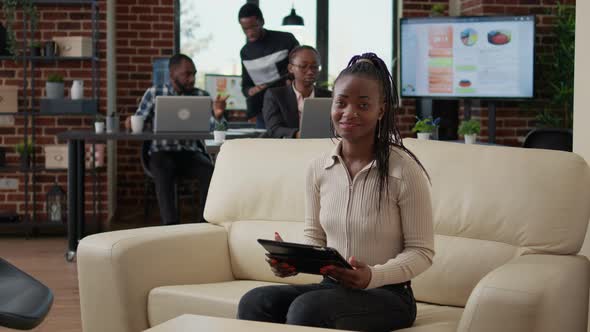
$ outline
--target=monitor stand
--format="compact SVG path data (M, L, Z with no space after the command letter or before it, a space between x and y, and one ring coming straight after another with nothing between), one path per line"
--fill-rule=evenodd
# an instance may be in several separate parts
M494 100L490 100L487 102L488 110L488 143L495 143L496 139L496 106ZM468 120L471 119L472 103L472 99L464 99L464 120Z

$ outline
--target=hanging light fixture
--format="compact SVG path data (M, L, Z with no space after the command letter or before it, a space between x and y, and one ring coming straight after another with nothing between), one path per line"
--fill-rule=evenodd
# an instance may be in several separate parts
M304 25L304 21L302 17L296 14L293 4L290 15L284 17L283 20L282 25L285 26L302 26Z

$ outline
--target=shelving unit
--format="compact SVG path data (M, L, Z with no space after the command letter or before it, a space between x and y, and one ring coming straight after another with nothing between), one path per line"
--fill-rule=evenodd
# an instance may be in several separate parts
M88 7L91 14L91 20L92 56L76 56L72 57L56 56L31 56L26 46L33 38L33 32L28 29L28 17L23 14L22 23L24 39L18 42L22 50L22 54L17 56L0 56L0 61L14 60L22 64L23 74L22 80L23 84L22 105L19 106L18 112L12 113L0 113L0 115L10 115L24 118L23 141L30 140L33 146L37 146L36 141L36 122L38 117L60 116L95 117L98 111L92 113L87 112L77 113L44 112L40 110L40 101L35 95L35 74L39 63L79 61L91 61L91 99L98 110L99 86L98 27L99 11L98 0L32 0L39 10L48 5L56 5L81 6ZM0 168L0 173L16 173L24 175L24 212L20 222L6 223L0 223L0 229L12 229L19 227L26 230L27 234L34 232L36 228L41 227L65 226L65 224L38 220L37 209L37 197L38 193L37 182L37 175L51 173L65 173L68 169L48 169L36 163L37 159L34 150L30 157L32 167L23 168L18 165L13 165ZM89 173L94 176L93 186L94 214L95 220L97 220L97 173L103 169L94 167Z

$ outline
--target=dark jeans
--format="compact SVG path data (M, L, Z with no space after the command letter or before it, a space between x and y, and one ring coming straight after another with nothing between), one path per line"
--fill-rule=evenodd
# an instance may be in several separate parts
M412 290L409 283L390 285L368 290L361 290L345 288L325 278L320 284L266 286L253 289L244 295L240 301L238 309L238 319L250 320L308 326L363 331L388 331L410 327L416 319L416 305Z
M266 129L263 113L261 112L257 114L256 119L256 129Z
M185 177L196 178L198 182L199 195L198 220L200 222L204 221L203 215L203 211L205 204L208 190L213 171L213 165L208 156L200 152L184 151L158 151L151 154L149 165L150 169L153 174L160 211L163 225L179 224L177 207L174 201L175 189L175 181L179 178Z

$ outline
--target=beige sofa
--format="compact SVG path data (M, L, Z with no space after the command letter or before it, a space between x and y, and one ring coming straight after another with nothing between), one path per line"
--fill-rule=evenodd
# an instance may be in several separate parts
M436 255L432 267L412 282L416 297L420 302L415 326L403 331L501 331L505 332L586 331L588 309L589 263L585 257L576 255L582 244L590 214L590 170L584 160L575 154L551 151L438 142L407 139L405 143L421 159L432 179ZM256 238L272 238L274 230L280 232L287 241L301 241L304 210L304 172L309 161L332 147L332 140L243 140L225 142L218 157L205 211L209 224L191 224L168 227L154 227L98 234L82 239L78 251L78 267L83 327L85 332L108 332L139 331L186 313L234 318L239 298L248 290L257 286L283 282L303 283L318 280L316 276L303 275L285 280L274 277L264 261L263 250L256 242Z

